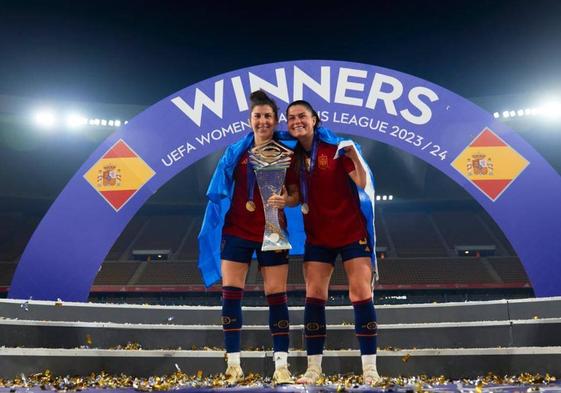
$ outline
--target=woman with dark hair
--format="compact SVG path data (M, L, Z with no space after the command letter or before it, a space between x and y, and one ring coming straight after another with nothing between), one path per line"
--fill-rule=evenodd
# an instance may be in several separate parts
M275 384L293 383L287 362L289 339L289 319L286 289L288 270L288 251L261 251L265 225L264 208L248 153L252 147L266 144L273 139L278 120L278 109L276 103L262 91L256 91L250 95L250 124L254 132L227 148L216 169L207 193L209 200L199 239L199 267L208 286L222 277L222 318L227 356L226 380L232 386L244 378L240 362L240 345L242 322L241 302L247 274L253 253L255 251L264 283L264 289L269 306L269 323L273 340L275 367L273 378ZM267 205L279 209L279 222L286 227L286 220L282 209L286 206L294 206L298 204L297 176L293 168L289 168L286 175L285 188L280 195L273 195L266 201Z
M364 383L370 385L380 381L376 366L376 345L377 327L373 296L372 277L375 260L373 214L374 193L372 176L368 167L351 141L344 141L319 125L319 116L308 102L301 100L290 104L286 111L289 132L298 142L295 152L297 169L300 177L299 189L306 236L303 270L306 285L305 320L305 333L308 362L307 370L296 383L315 384L322 375L321 363L326 333L325 304L328 297L328 289L336 258L340 254L349 284L349 296L354 308L355 322L355 332L360 345Z

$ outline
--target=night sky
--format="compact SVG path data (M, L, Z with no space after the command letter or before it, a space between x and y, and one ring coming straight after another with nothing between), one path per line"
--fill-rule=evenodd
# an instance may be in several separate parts
M223 1L29 1L3 0L0 4L0 94L53 99L149 105L172 93L201 80L226 72L249 66L280 61L307 59L345 60L376 65L415 75L467 97L495 95L553 93L561 91L561 1L355 1L319 2Z

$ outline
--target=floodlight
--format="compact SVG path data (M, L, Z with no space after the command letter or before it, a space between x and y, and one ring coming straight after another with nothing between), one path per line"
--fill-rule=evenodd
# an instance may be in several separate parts
M70 113L66 118L66 124L69 128L74 129L81 127L82 127L88 123L88 119L81 115L76 113Z
M561 103L556 101L551 101L546 103L541 107L541 111L543 115L548 117L551 118L556 118L560 116L561 116Z
M44 109L37 111L34 115L34 121L39 127L47 129L51 128L55 125L56 121L56 116L55 112L49 109Z

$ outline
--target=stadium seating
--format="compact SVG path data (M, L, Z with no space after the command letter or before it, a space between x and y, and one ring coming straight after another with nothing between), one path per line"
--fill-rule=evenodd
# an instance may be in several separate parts
M396 248L397 256L402 257L412 257L445 256L448 254L445 246L439 238L434 226L429 215L423 212L412 212L406 211L402 212L392 211L387 211L384 215L388 226L389 234L393 240L394 244Z
M380 285L385 288L431 288L457 286L471 287L484 286L488 287L527 286L528 279L522 265L502 233L491 219L480 209L455 207L434 209L377 206L377 246L384 248L384 258L379 259ZM198 249L197 238L202 219L201 212L182 211L178 213L158 214L147 211L135 216L112 247L93 284L97 288L174 286L178 288L195 286L202 289L202 282L197 266ZM8 287L16 267L16 263L39 220L39 215L14 212L0 214L0 286ZM460 244L496 246L498 256L477 258L453 256L454 247ZM302 256L290 256L288 282L291 289L303 290ZM171 250L167 261L135 261L132 254L133 250L165 250ZM332 287L342 291L348 283L342 263L337 263L331 281ZM249 288L261 290L264 281L255 263L250 268L246 282Z

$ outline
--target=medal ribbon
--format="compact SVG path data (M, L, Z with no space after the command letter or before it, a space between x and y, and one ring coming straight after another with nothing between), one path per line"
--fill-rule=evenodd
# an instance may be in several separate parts
M251 201L253 204L254 193L256 178L254 170L249 158L249 154L248 153L247 167L246 171L247 175L246 174L247 180L247 189L248 201Z
M317 157L317 153L319 141L318 133L314 133L312 144L310 159L310 165L309 172L306 168L305 158L304 155L301 155L300 160L300 190L304 204L308 205L308 189L309 177L312 173L315 167Z

